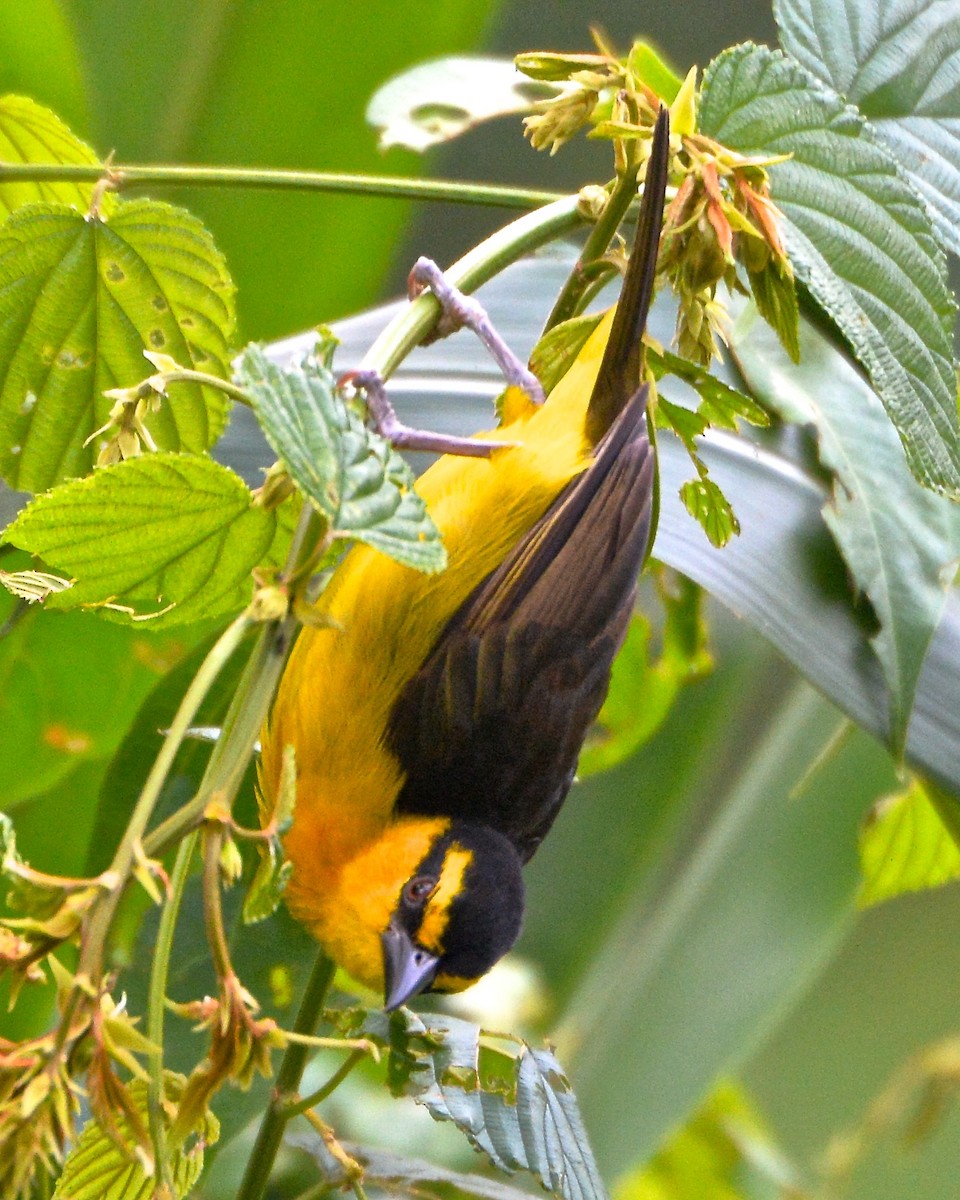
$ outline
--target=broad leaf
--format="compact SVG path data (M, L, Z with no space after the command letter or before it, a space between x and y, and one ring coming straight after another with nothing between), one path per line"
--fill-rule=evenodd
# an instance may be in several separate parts
M372 1146L347 1144L346 1148L350 1156L363 1167L363 1182L366 1189L374 1187L390 1196L407 1195L414 1197L448 1194L447 1188L453 1188L456 1193L483 1200L529 1200L532 1194L492 1178L452 1170L436 1164ZM285 1144L304 1150L313 1158L331 1189L350 1184L344 1166L316 1131L298 1129L285 1134Z
M804 324L800 364L791 364L768 329L747 306L733 327L730 346L752 390L765 404L789 420L812 424L817 434L821 461L833 474L832 494L822 512L858 588L867 595L881 626L872 638L890 693L890 736L898 752L902 750L919 678L928 647L943 610L952 564L960 551L960 512L955 504L920 487L907 468L902 447L879 401L859 371L820 332Z
M14 488L37 491L89 470L99 447L83 444L107 419L113 401L103 395L104 389L134 385L150 373L142 351L161 351L183 364L226 378L229 374L229 345L234 323L233 288L222 258L201 223L183 211L155 201L139 200L119 204L109 221L85 219L77 210L63 206L31 205L16 212L0 230L0 472ZM180 382L146 423L159 448L198 451L208 448L224 429L228 407L221 391Z
M786 1196L801 1200L798 1175L775 1144L748 1099L738 1087L725 1083L719 1085L680 1130L675 1132L649 1163L645 1163L620 1181L615 1191L615 1200L750 1200L761 1197Z
M930 206L943 245L960 256L960 8L949 0L805 0L775 0L774 9L784 49L856 106L888 146Z
M873 137L861 118L798 63L765 48L746 44L725 52L712 63L705 78L701 115L703 132L746 154L791 154L792 158L769 168L773 198L784 213L784 241L798 277L835 323L867 370L903 441L911 469L925 485L960 495L960 427L951 340L955 307L945 282L943 258L934 240L925 206L902 175L892 154Z
M239 363L239 381L250 395L266 436L300 491L328 521L335 536L359 540L411 567L428 572L441 571L447 562L440 535L414 487L414 477L408 465L385 439L367 429L361 416L344 402L337 390L334 375L320 358L309 356L281 371L257 346L247 347Z
M862 831L860 842L860 853L863 881L858 900L862 906L872 905L906 892L935 887L960 877L960 850L955 839L944 825L932 796L936 788L915 777L906 789L885 797L875 805Z
M134 1156L134 1144L126 1119L118 1114L117 1123L120 1133L128 1135L130 1148L126 1154L93 1119L87 1123L66 1159L63 1170L53 1194L53 1200L135 1200L151 1200L157 1181L146 1174L142 1162ZM207 1114L190 1133L187 1144L170 1146L171 1179L175 1200L184 1200L192 1190L202 1171L206 1146L217 1142L220 1125L211 1112ZM146 1084L135 1082L127 1089L146 1123ZM174 1100L182 1089L183 1078L167 1072L167 1084Z
M160 453L121 462L34 499L6 531L6 540L42 558L49 566L76 579L72 587L48 597L47 608L110 605L104 610L119 619L148 620L155 626L178 624L237 612L251 596L250 573L270 548L275 528L275 516L253 505L251 491L233 472L206 458Z
M502 1171L526 1170L537 1176L544 1187L568 1200L601 1200L606 1194L590 1149L570 1082L552 1053L522 1044L517 1055L481 1045L482 1030L475 1024L441 1014L418 1015L404 1008L389 1016L382 1013L340 1013L334 1017L346 1031L359 1024L364 1034L389 1047L388 1082L394 1094L411 1096L427 1108L435 1119L452 1121ZM485 1056L495 1059L493 1072L485 1065Z
M97 165L99 160L94 151L74 135L56 114L24 96L8 95L0 98L0 162L12 164L23 163L47 163ZM32 202L48 202L72 206L81 212L87 212L93 189L93 184L18 182L0 183L0 217L4 217L19 207ZM114 202L113 197L106 196L104 211L108 213Z
M461 135L477 124L498 116L529 112L535 101L555 95L558 89L548 84L524 78L510 60L476 56L442 58L420 64L387 81L376 91L367 108L366 119L379 132L381 150L397 146L420 152Z

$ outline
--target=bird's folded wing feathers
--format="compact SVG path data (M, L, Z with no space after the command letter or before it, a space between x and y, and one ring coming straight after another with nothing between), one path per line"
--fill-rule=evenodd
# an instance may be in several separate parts
M456 613L430 656L402 693L392 716L390 742L407 776L396 806L399 812L437 814L483 822L505 833L527 860L548 830L570 786L582 742L605 697L611 664L624 636L634 601L636 579L649 547L655 465L646 430L644 387L625 406L597 449L594 460Z

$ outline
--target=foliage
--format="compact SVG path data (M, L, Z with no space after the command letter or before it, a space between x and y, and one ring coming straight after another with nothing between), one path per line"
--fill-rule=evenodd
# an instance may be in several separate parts
M319 961L291 1028L292 963L304 948L279 908L288 874L281 838L295 816L295 761L287 761L276 809L252 814L244 780L290 643L352 543L365 543L414 571L442 572L447 556L409 468L332 365L343 363L326 331L299 358L249 345L235 362L234 285L211 233L184 208L122 195L130 180L33 99L5 97L0 110L0 470L10 487L36 493L2 534L11 563L0 675L28 666L35 676L0 727L0 745L45 745L3 795L9 809L44 796L56 820L82 769L100 805L89 863L64 860L51 875L26 862L9 818L0 813L5 911L0 920L0 972L21 1012L40 994L38 1028L0 1040L0 1189L19 1200L56 1179L54 1197L186 1197L220 1133L233 1145L250 1114L263 1118L238 1196L262 1196L283 1138L311 1154L325 1184L516 1198L518 1190L430 1164L383 1164L375 1147L344 1145L314 1109L342 1085L413 1098L506 1171L522 1170L562 1197L603 1197L601 1166L624 1166L609 1125L586 1137L600 1100L631 1113L631 1155L642 1159L620 1196L801 1194L745 1099L731 1088L702 1098L827 958L853 909L858 882L848 858L819 863L808 831L831 817L849 847L865 804L891 788L891 765L859 734L824 758L811 751L836 725L832 711L803 686L774 694L766 727L735 764L704 728L684 730L687 773L709 773L714 807L698 812L675 770L634 867L634 899L596 929L593 971L570 981L557 1031L561 1059L575 1061L579 1100L553 1051L445 1014L379 1013L341 1003L323 1016L333 968ZM838 57L835 13L817 0L778 0L783 52L744 43L682 78L642 40L622 56L597 33L593 53L528 52L516 60L528 83L500 60L439 60L392 81L369 104L386 143L424 149L500 114L522 114L531 145L555 153L580 132L611 145L615 179L513 223L458 264L473 286L590 213L595 225L530 362L548 390L566 373L596 322L583 310L596 287L622 266L615 228L634 196L659 105L672 111L671 184L657 282L672 293L676 353L649 334L643 360L665 479L680 448L697 475L670 481L690 520L663 551L689 578L655 568L660 618L636 614L581 774L620 766L674 719L685 687L713 669L697 569L751 524L710 446L750 436L760 482L747 490L760 512L783 485L762 457L786 421L813 426L826 486L791 477L786 486L811 491L831 537L834 602L883 672L883 717L861 721L929 767L907 735L926 654L941 628L959 545L960 433L944 249L956 251L956 121L910 91L911 69L947 85L960 44L960 24L941 13L898 2L908 61L895 71L879 51L887 25ZM862 835L862 904L957 877L956 771L949 768L878 804ZM253 414L277 460L258 489L211 457L234 404ZM363 366L390 373L436 321L432 300L411 303L366 349ZM737 881L807 890L813 915L802 932L776 911L763 923ZM45 640L54 621L88 647L82 698ZM939 1096L955 1078L955 1047L925 1057L907 1082ZM764 613L761 582L739 578L749 616L791 656L792 632ZM707 977L718 993L712 1035L691 1049L692 1002ZM655 1101L638 1113L622 1061L625 1024ZM300 1079L310 1050L347 1057L306 1097ZM223 697L213 751L189 755L190 728ZM838 1179L882 1118L872 1116L836 1150ZM756 963L744 974L724 943L731 927L752 942ZM809 587L815 570L803 545L784 551ZM138 642L146 629L177 629L183 640ZM722 345L729 345L742 377L718 371ZM718 681L730 703L750 707L729 675ZM869 0L844 0L851 18L875 12ZM807 673L819 684L830 671L811 656ZM893 157L915 144L947 153ZM154 675L123 674L137 655ZM285 1135L304 1116L313 1133ZM243 1092L219 1108L225 1084ZM244 877L245 900L224 893ZM82 1095L91 1111L78 1134Z

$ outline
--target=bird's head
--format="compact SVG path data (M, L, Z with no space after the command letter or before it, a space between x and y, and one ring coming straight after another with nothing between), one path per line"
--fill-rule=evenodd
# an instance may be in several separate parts
M524 894L520 860L514 847L502 834L482 825L448 819L408 816L394 822L342 868L335 894L319 915L311 907L310 893L299 895L294 875L294 909L303 914L332 957L366 985L383 990L386 1009L396 1008L424 990L447 992L462 990L484 975L516 941L522 921Z
M450 992L462 990L478 980L509 950L518 936L522 922L524 894L520 860L514 847L504 836L486 826L453 820L432 840L430 848L403 883L387 927L380 933L383 952L385 1007L392 1010L424 990Z

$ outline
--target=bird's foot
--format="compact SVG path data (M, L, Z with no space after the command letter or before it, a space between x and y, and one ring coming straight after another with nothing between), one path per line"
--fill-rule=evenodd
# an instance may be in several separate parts
M472 457L488 457L496 450L510 448L517 444L513 442L466 438L413 428L401 422L386 392L383 379L377 371L352 371L340 377L340 385L346 384L363 394L371 425L397 449Z
M520 387L536 405L544 402L544 393L539 380L513 352L496 330L482 305L449 283L440 267L429 258L420 257L414 265L408 277L408 294L412 300L428 288L441 305L441 317L433 332L425 341L430 341L447 336L463 327L469 328L482 342L500 369L508 385Z

